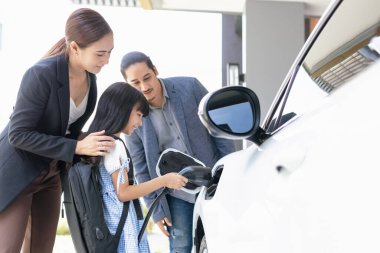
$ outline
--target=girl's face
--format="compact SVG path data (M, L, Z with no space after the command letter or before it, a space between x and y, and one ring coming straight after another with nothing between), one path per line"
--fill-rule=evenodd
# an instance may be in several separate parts
M113 34L109 33L99 40L91 44L85 48L77 48L77 56L81 66L87 71L94 74L98 74L104 65L108 64L111 53L114 46Z
M122 132L127 135L131 135L135 129L136 129L142 125L142 120L143 114L139 111L137 109L137 105L135 105L132 110L129 120Z

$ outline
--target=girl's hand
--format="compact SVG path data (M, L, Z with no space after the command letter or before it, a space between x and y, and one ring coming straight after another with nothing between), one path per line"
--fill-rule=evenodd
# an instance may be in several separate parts
M173 173L168 173L162 176L163 177L165 186L172 189L177 189L177 190L185 186L188 181L189 180L185 177L176 173L172 172Z
M114 139L113 137L104 135L105 131L103 130L104 131L96 132L92 133L85 137L84 139L77 141L77 145L75 150L75 154L81 155L96 156L103 156L110 152L110 151L115 145Z

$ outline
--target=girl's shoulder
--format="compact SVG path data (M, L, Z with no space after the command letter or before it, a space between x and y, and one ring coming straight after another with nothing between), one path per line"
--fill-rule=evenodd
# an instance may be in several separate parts
M124 144L125 145L123 141L117 139L116 141L115 139L115 151L116 149L119 154L127 156L126 146L125 148Z
M115 142L115 146L104 158L104 165L107 171L111 174L122 167L125 167L126 161L128 164L129 159L126 153L124 145L120 140L116 140Z

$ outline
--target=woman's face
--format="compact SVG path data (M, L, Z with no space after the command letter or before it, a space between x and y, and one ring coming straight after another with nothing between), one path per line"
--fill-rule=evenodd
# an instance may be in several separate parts
M114 46L113 34L109 33L103 37L99 40L91 44L85 48L77 48L77 54L78 60L80 65L87 71L94 74L98 74L104 65L108 64L110 56Z
M137 110L137 106L135 105L132 110L129 120L122 132L127 135L131 135L135 129L136 129L142 125L142 120L143 114L139 111Z

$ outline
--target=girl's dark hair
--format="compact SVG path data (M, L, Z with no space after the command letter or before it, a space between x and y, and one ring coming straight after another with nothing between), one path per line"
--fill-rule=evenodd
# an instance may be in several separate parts
M109 86L102 94L99 99L95 116L88 130L87 134L104 130L106 135L110 135L118 133L124 129L128 122L133 108L137 105L137 110L141 112L146 117L149 113L149 106L148 102L142 93L132 86L124 82L116 82ZM83 157L88 162L95 164L99 164L101 157Z
M149 114L149 106L148 102L142 93L130 85L124 82L116 82L108 87L101 95L98 102L96 113L88 131L90 133L105 130L107 135L118 133L124 129L129 120L132 110L136 105L138 110L145 116Z
M112 30L109 25L103 17L103 16L94 10L87 8L81 8L74 11L69 17L66 22L65 33L65 37L61 39L46 53L44 57L47 57L64 53L68 54L68 46L70 42L75 41L80 48L86 48L91 44L99 40L109 33L112 33Z
M121 61L120 71L126 81L127 79L127 77L125 75L125 70L130 66L136 63L139 63L144 62L150 69L154 70L154 66L151 60L148 56L141 52L136 51L132 51L124 55Z

